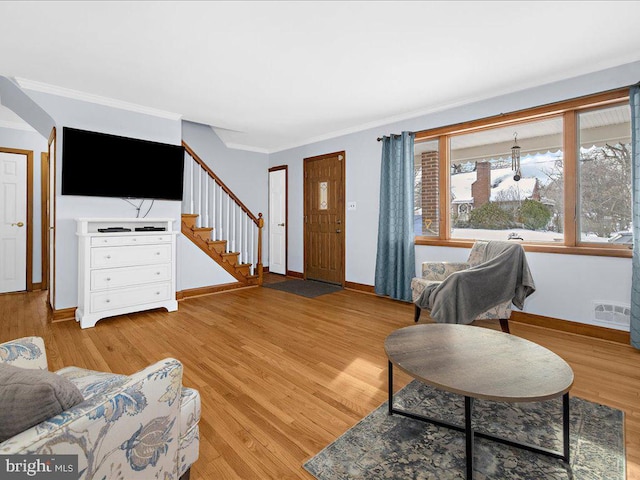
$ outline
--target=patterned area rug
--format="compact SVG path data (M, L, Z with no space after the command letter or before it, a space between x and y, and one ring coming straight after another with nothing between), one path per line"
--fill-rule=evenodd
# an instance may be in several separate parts
M465 478L465 444L464 433L396 415L388 416L386 402L304 464L304 468L319 480L358 479L408 479L441 480ZM623 412L575 397L570 397L570 465L561 460L476 437L474 461L474 480L514 479L519 480L625 480L624 422ZM558 451L562 451L562 402L560 398L543 402L513 404L474 400L473 423L475 429ZM440 391L414 380L394 396L394 407L426 415L460 425L464 425L464 397Z
M319 296L343 290L341 286L317 281L307 280L301 280L293 279L270 283L264 283L263 287L275 289L310 298L314 298Z

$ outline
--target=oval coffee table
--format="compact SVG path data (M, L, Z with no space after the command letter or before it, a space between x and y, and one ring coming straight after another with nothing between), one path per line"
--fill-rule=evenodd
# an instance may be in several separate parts
M388 359L389 415L397 414L464 432L466 437L466 479L473 479L473 449L474 437L480 437L569 461L569 391L573 383L574 377L571 367L560 357L546 348L524 339L508 334L480 327L455 324L425 324L402 328L389 335L385 341L385 349ZM537 446L513 441L499 436L473 430L471 426L473 398L502 402L531 402L548 400L563 395L563 453L557 452ZM465 425L463 426L393 408L393 365L427 385L465 396Z

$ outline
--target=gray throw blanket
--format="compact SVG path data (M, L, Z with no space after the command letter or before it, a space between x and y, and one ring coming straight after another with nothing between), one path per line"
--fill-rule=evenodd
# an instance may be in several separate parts
M427 286L415 303L419 307L430 311L430 316L439 323L459 323L470 324L480 314L510 299L517 308L523 309L525 298L535 291L535 285L526 260L524 249L520 244L498 241L489 241L486 247L483 262L469 269L453 273L441 283Z

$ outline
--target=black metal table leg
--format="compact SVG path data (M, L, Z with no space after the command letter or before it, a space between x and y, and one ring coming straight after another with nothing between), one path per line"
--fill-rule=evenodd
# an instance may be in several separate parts
M430 423L439 426L453 429L465 433L466 475L467 480L473 480L474 448L474 440L476 436L495 441L510 446L560 459L568 463L570 459L570 411L569 392L563 394L563 413L563 453L538 446L512 440L495 435L480 431L475 431L472 427L472 420L474 397L465 396L465 417L464 426L399 409L393 407L393 364L389 360L388 365L388 415L397 414L409 418Z
M391 361L389 361L388 364L388 414L391 415L393 414L393 366Z
M570 417L569 396L568 392L563 395L563 452L564 456L563 460L569 464L570 458Z
M473 480L473 468L474 446L474 434L471 423L472 417L473 400L471 397L465 396L465 426L466 448L466 480Z

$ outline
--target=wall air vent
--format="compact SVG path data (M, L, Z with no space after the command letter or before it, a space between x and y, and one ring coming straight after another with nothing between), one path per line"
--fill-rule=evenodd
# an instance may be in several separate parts
M598 325L612 328L628 330L630 325L630 306L611 302L598 301L594 303L594 319Z

